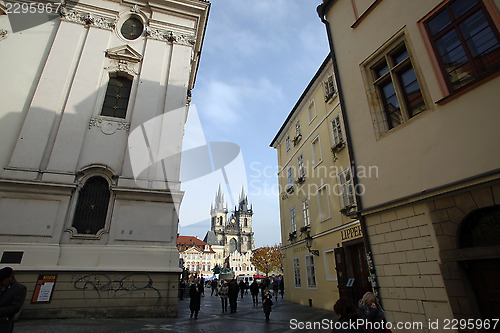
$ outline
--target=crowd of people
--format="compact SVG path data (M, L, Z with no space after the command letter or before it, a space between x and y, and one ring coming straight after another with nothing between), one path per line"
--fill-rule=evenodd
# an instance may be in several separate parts
M220 297L222 313L228 312L228 304L229 306L229 313L237 313L238 297L244 298L250 292L254 306L258 306L260 297L266 321L269 321L270 314L272 310L273 300L277 301L279 295L284 298L284 283L282 275L277 277L267 278L259 280L253 279L251 284L247 278L241 279L239 283L236 279L222 280L214 279L210 281L206 281L202 278L192 277L189 281L181 280L179 286L179 296L182 300L188 283L189 285L189 290L191 318L197 319L200 308L201 299L204 295L205 286L211 287L211 296Z
M248 280L241 279L239 283L236 279L220 280L214 279L206 283L211 289L211 296L220 297L222 313L228 312L228 304L230 313L237 313L238 297L242 298L250 292L254 306L259 306L259 299L261 303L266 322L270 320L270 314L272 310L273 302L278 300L278 296L284 297L284 285L283 276L267 278L258 281L255 278L250 285ZM373 293L367 292L359 302L357 306L348 298L340 298L335 304L333 309L338 317L338 328L334 328L334 332L361 333L387 333L391 331L384 326L386 320L384 311ZM197 319L200 308L201 298L204 295L205 283L203 276L199 279L195 277L190 280L189 292L191 317ZM353 328L350 323L357 323L359 319L363 319L365 325ZM186 286L185 281L180 281L181 300Z

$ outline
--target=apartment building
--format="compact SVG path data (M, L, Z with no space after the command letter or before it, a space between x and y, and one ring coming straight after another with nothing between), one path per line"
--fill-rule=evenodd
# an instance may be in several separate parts
M484 319L497 317L500 310L498 302L500 271L500 157L498 150L500 140L498 103L500 58L500 0L424 0L420 1L378 0L325 0L318 8L318 13L326 28L330 44L337 87L345 115L344 122L351 135L350 143L355 168L371 165L378 166L378 177L353 176L354 186L362 186L365 192L357 197L357 208L353 213L365 226L376 274L377 289L390 322L430 322L457 319Z

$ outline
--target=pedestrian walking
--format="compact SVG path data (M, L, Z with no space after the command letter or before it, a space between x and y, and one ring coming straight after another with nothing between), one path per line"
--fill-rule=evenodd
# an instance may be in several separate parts
M255 279L250 286L250 290L252 297L253 303L254 305L258 305L259 286L258 284Z
M265 314L266 321L269 321L270 314L272 310L272 306L273 304L272 300L272 296L268 289L266 287L264 291L263 302L263 310Z
M275 278L272 284L273 292L274 295L275 297L276 302L278 298L279 287L279 283L277 278Z
M284 277L282 276L279 282L279 288L281 296L282 300L284 296Z
M358 305L362 312L362 316L367 322L368 326L367 331L371 333L385 333L384 325L385 321L385 312L377 301L377 297L371 292L367 292L363 296Z
M211 296L213 296L215 290L215 296L218 296L218 290L217 292L218 282L217 278L216 278L211 281L211 287L212 291L211 292Z
M199 285L200 291L202 296L204 297L205 281L205 279L204 279L202 274L199 281Z
M18 283L15 279L13 269L9 267L5 267L0 270L0 332L5 333L10 333L13 331L15 314L20 311L26 297L27 289L23 284Z
M245 288L245 284L243 280L242 279L239 283L239 285L238 285L240 290L241 296L242 299L244 294Z
M195 279L191 285L190 288L189 292L190 300L190 312L191 310L190 318L192 318L194 313L195 320L196 319L197 319L200 308L201 298L201 283L198 282L198 279Z
M228 302L228 297L229 289L227 281L222 281L222 283L219 290L219 297L221 298L222 308L222 313L227 312Z
M231 313L235 313L237 310L237 301L239 290L239 288L236 280L234 279L233 278L229 284L229 289L228 293L229 303Z
M250 285L248 279L249 278L245 278L245 295L246 295L248 294L249 286Z
M186 284L183 278L180 282L179 287L179 294L180 300L183 300L183 297L185 292L186 286Z

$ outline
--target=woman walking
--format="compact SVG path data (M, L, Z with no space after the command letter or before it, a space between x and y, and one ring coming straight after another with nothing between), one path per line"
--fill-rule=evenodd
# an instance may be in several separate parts
M219 295L221 299L222 309L222 313L227 312L228 302L228 294L229 290L228 286L227 281L224 280L221 285L220 289L219 290Z
M272 311L272 307L273 303L272 300L272 296L268 289L266 288L265 287L263 298L263 310L265 314L266 320L267 321L269 321L270 312Z

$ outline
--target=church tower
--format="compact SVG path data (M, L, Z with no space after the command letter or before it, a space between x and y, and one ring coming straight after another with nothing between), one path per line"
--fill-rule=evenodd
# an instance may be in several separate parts
M211 230L215 232L222 233L226 224L226 220L228 211L227 207L228 206L224 207L224 195L222 192L220 184L219 183L219 188L215 200L215 205L211 205Z
M220 185L216 194L215 203L211 205L211 231L208 233L213 233L216 237L211 237L216 244L208 244L215 245L220 245L224 246L224 257L236 251L240 253L245 253L255 248L252 227L252 222L253 210L252 205L249 206L247 197L243 187L237 204L228 221L228 209L224 202L224 197Z

